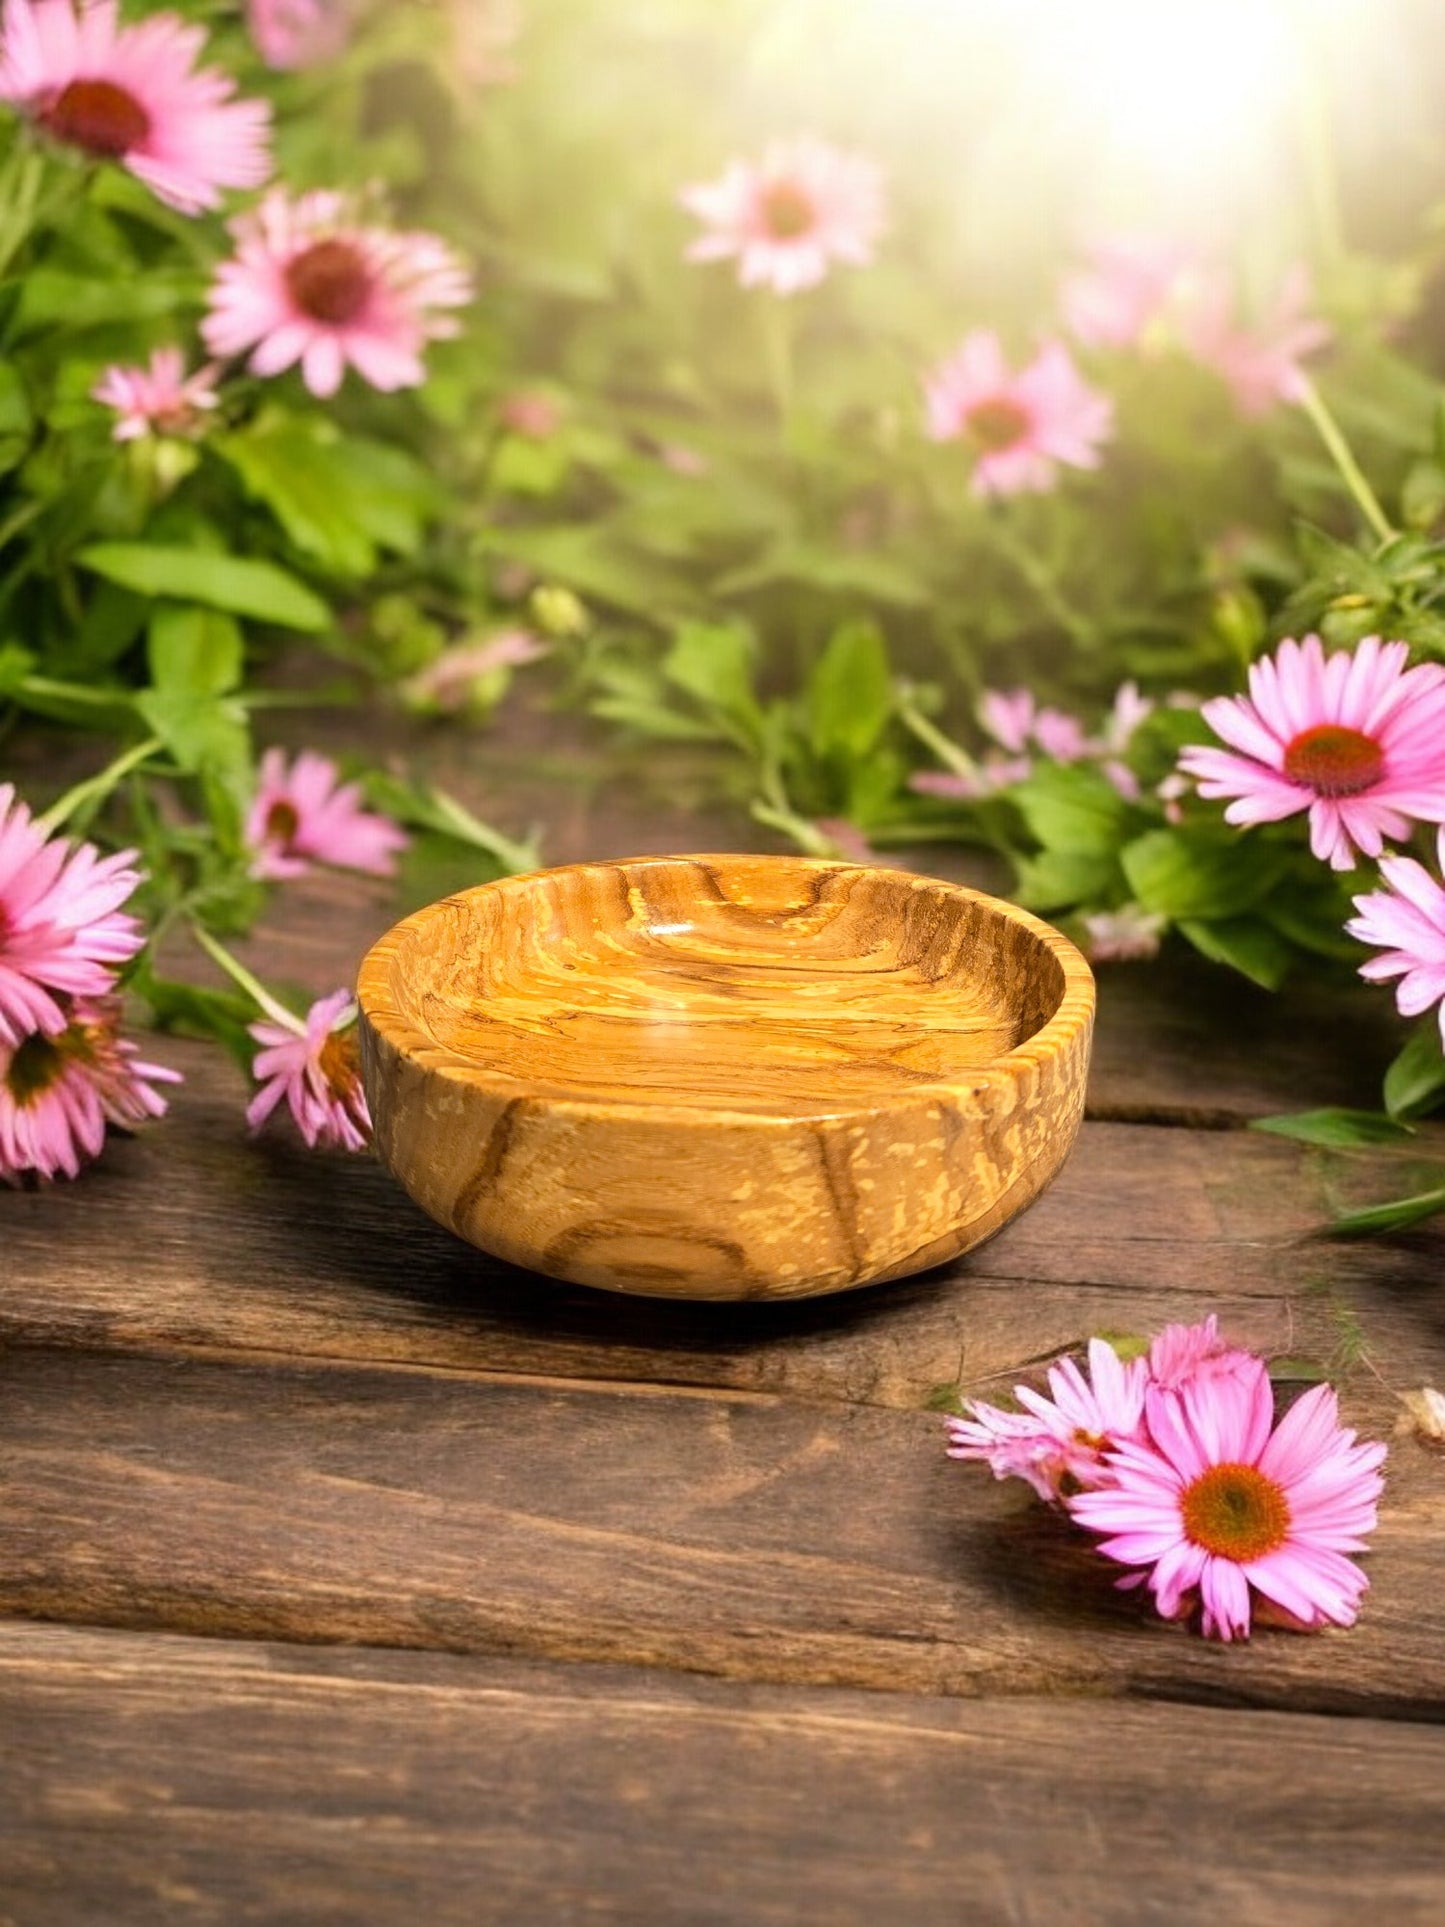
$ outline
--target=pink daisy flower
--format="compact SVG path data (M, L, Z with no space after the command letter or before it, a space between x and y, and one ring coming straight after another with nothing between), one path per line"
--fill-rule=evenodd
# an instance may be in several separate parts
M1027 779L1034 768L1029 757L1007 757L991 752L984 755L971 774L951 771L924 771L911 774L907 785L917 793L952 801L973 801L995 795Z
M478 703L484 706L496 699L503 673L549 655L548 645L531 632L518 626L499 630L482 640L460 643L444 650L436 659L409 677L401 686L406 700L418 708L455 715Z
M1244 328L1234 320L1231 294L1222 283L1210 283L1197 291L1184 327L1186 343L1197 359L1215 371L1227 384L1242 415L1257 417L1278 403L1299 401L1304 379L1300 361L1332 340L1332 329L1309 310L1311 288L1308 270L1297 265L1287 273L1273 305L1256 328Z
M289 768L281 749L266 750L261 762L258 787L246 825L246 841L255 853L250 872L258 878L281 880L302 876L317 862L386 876L394 873L396 855L409 844L407 834L387 818L362 808L360 784L340 781L340 772L331 760L313 751L302 751Z
M320 64L335 57L345 47L351 28L353 9L352 0L246 0L246 19L251 38L265 63L276 70L294 70Z
M980 496L1050 491L1056 484L1061 464L1090 470L1100 465L1099 446L1112 434L1113 406L1108 398L1084 382L1062 342L1046 343L1032 362L1015 374L1009 368L998 336L991 330L976 330L924 380L928 435L935 441L966 441L977 453L970 487Z
M308 1146L315 1148L361 1150L370 1141L371 1123L361 1080L355 1025L358 1010L350 993L343 988L311 1005L304 1024L297 1020L289 1027L271 1020L250 1025L250 1035L263 1047L254 1058L253 1073L260 1087L247 1109L247 1124L256 1132L284 1099Z
M1181 288L1192 271L1192 257L1184 248L1160 241L1122 238L1101 243L1089 251L1088 265L1066 277L1061 292L1061 306L1067 327L1085 345L1127 348L1144 346L1163 331L1177 310Z
M1408 644L1370 636L1354 650L1326 654L1318 635L1283 641L1275 655L1250 666L1248 697L1216 699L1203 705L1202 716L1230 748L1190 747L1180 757L1180 768L1197 779L1201 796L1232 799L1225 816L1233 824L1251 825L1308 811L1312 852L1338 870L1353 867L1355 851L1378 858L1385 841L1406 837L1411 819L1445 822L1445 669L1435 663L1408 668Z
M967 1401L964 1417L950 1417L947 1422L949 1456L990 1464L996 1478L1016 1476L1025 1479L1042 1499L1055 1502L1068 1489L1093 1486L1108 1478L1111 1452L1121 1442L1139 1435L1142 1419L1147 1370L1142 1358L1125 1363L1104 1339L1093 1338L1088 1345L1088 1377L1072 1359L1062 1360L1048 1371L1049 1398L1025 1385L1015 1386L1015 1397L1025 1409L1014 1413L980 1401Z
M1359 914L1345 925L1347 933L1384 953L1360 966L1360 975L1373 983L1400 978L1395 997L1401 1014L1413 1018L1439 1004L1442 1040L1445 1044L1445 920L1445 889L1417 860L1401 857L1386 857L1379 867L1387 889L1355 897L1354 905ZM1445 836L1441 834L1439 860L1445 868Z
M150 435L177 436L195 431L205 414L219 406L219 396L214 384L215 368L209 365L188 376L180 349L165 346L153 352L148 366L111 366L91 392L92 398L115 410L117 417L112 439L126 441Z
M702 221L707 231L688 247L685 258L698 262L737 257L739 280L744 287L767 285L784 296L819 284L835 260L858 265L869 263L885 220L881 172L871 160L843 152L809 135L770 144L759 163L734 160L717 181L688 187L679 196L682 205Z
M76 1176L82 1163L100 1154L107 1123L128 1127L164 1113L167 1103L153 1085L180 1082L179 1072L138 1060L137 1047L119 1035L120 1002L116 997L76 1000L62 1029L47 1035L36 1030L16 1043L0 1043L0 1177L10 1183L29 1171L44 1179Z
M1158 954L1167 919L1158 913L1145 912L1138 904L1127 904L1115 911L1088 913L1081 919L1087 939L1085 947L1090 961L1096 963L1152 960Z
M442 311L463 306L471 299L471 282L456 256L438 237L426 232L402 232L364 223L345 196L320 190L294 198L276 188L254 209L232 222L236 253L217 270L201 332L210 353L224 358L250 351L249 370L270 377L298 363L307 387L320 398L336 393L349 363L371 386L386 392L419 384L426 378L421 355L428 341L458 333L458 322Z
M1191 1324L1172 1323L1162 1328L1152 1340L1147 1357L1150 1383L1165 1391L1177 1391L1188 1383L1230 1377L1250 1387L1257 1378L1268 1375L1263 1361L1251 1352L1230 1342L1219 1333L1217 1315L1210 1313L1202 1322Z
M1361 1550L1376 1523L1384 1445L1356 1443L1355 1433L1340 1426L1334 1389L1320 1385L1303 1395L1275 1427L1269 1378L1262 1372L1250 1378L1196 1375L1173 1394L1151 1386L1145 1400L1147 1437L1118 1443L1110 1453L1108 1486L1075 1494L1067 1501L1073 1518L1101 1537L1100 1551L1123 1565L1143 1569L1161 1616L1183 1618L1199 1604L1204 1634L1227 1641L1250 1634L1252 1594L1300 1629L1352 1624L1369 1581L1348 1554Z
M104 858L92 845L49 836L17 799L12 784L0 785L0 1044L16 1047L28 1032L59 1033L68 1023L66 999L103 996L112 986L114 968L133 957L145 941L138 921L119 909L143 878L132 866L136 852L127 850Z
M206 39L202 30L165 11L132 26L119 26L117 0L5 0L0 26L0 97L13 102L52 137L95 157L115 160L167 203L189 214L218 205L222 190L255 187L270 173L268 103L235 99L230 77L195 65Z

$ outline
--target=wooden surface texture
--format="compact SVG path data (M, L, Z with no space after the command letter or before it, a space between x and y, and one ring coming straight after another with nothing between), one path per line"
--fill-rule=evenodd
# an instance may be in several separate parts
M1101 972L1095 1068L1078 1148L1045 1196L988 1244L922 1276L826 1299L729 1305L629 1298L545 1280L474 1251L427 1218L374 1161L308 1154L283 1130L246 1140L240 1075L200 1046L169 1039L155 1051L188 1073L169 1122L138 1139L117 1138L77 1185L0 1195L0 1922L10 1927L257 1922L1097 1922L1437 1922L1445 1905L1445 1453L1397 1431L1402 1390L1445 1379L1445 1239L1437 1228L1365 1245L1311 1235L1336 1206L1403 1188L1439 1145L1338 1159L1243 1129L1250 1117L1312 1103L1367 1101L1396 1038L1386 1000L1266 999L1195 967ZM1139 1332L1213 1309L1243 1341L1339 1371L1346 1420L1393 1445L1359 1628L1311 1638L1270 1631L1225 1649L1156 1622L1028 1495L946 1459L932 1396L943 1383L994 1395L1096 1332ZM398 907L384 889L319 878L276 893L248 955L318 995L346 978ZM549 862L698 846L698 822L634 790L616 799L552 790ZM519 830L529 814L525 745L498 743L460 792Z

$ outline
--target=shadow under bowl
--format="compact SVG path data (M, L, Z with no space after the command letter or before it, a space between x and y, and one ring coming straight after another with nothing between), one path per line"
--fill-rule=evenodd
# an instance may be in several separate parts
M563 1280L655 1296L758 1299L827 1293L927 1269L983 1241L1036 1196L1067 1156L1082 1114L1094 1005L1092 973L1075 947L1039 919L992 897L920 875L804 857L723 855L595 862L505 879L448 897L398 923L366 956L359 977L363 1074L380 1157L424 1210L484 1251Z

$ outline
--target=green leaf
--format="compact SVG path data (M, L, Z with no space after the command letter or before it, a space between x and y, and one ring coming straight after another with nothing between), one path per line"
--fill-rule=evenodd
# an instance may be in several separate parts
M249 1078L257 1047L246 1026L259 1015L250 1000L234 989L207 989L159 976L144 956L128 978L127 987L139 995L150 1008L156 1027L165 1032L216 1040L223 1045Z
M1441 1048L1441 1036L1437 1020L1431 1016L1416 1026L1405 1045L1390 1065L1385 1075L1383 1091L1386 1110L1393 1118L1409 1118L1422 1115L1434 1108L1445 1093L1445 1055Z
M247 429L212 439L209 446L236 471L248 493L271 510L296 548L339 575L362 576L374 569L378 547L409 555L420 545L425 516L436 498L432 479L403 453L355 438L331 438L310 426L273 413Z
M762 728L762 715L753 688L756 647L751 633L739 624L683 624L661 666L664 677L731 725L730 732L750 748L758 742Z
M1342 1214L1330 1223L1328 1230L1332 1235L1349 1236L1380 1235L1407 1229L1445 1211L1445 1187Z
M183 771L201 777L209 803L222 822L217 826L233 839L238 821L249 800L252 770L251 738L245 712L233 699L195 695L180 688L154 688L138 692L134 705L152 731L160 737Z
M809 676L804 700L811 746L819 758L839 757L847 763L863 759L875 745L891 716L893 702L891 672L885 643L876 623L862 621L843 624L835 630Z
M1041 911L1055 911L1081 904L1093 904L1110 898L1119 880L1118 864L1112 854L1102 855L1055 849L1017 860L1016 894L1023 906Z
M1134 895L1143 907L1179 921L1233 919L1250 910L1276 885L1287 861L1283 853L1251 841L1236 833L1205 826L1151 831L1125 846L1120 859Z
M1414 529L1430 529L1445 513L1445 469L1433 460L1418 460L1407 471L1401 492L1401 509L1404 520Z
M207 554L188 548L121 542L94 544L78 553L78 563L100 576L145 596L197 603L276 625L316 633L329 627L330 615L326 605L301 583L272 564L247 558Z
M1309 1144L1338 1148L1362 1148L1396 1143L1415 1135L1410 1126L1379 1113L1336 1107L1328 1107L1295 1114L1284 1114L1252 1120L1250 1128Z
M33 428L33 414L25 387L19 371L13 361L0 360L0 474L13 469L23 458L28 449Z
M1277 990L1287 976L1292 960L1291 948L1280 935L1267 924L1251 918L1231 918L1214 921L1183 919L1179 925L1180 931L1199 952L1210 960L1234 969L1265 989Z
M1033 835L1046 849L1086 856L1113 857L1123 839L1128 809L1125 800L1101 772L1082 764L1044 764L1010 793Z
M226 695L239 686L243 665L243 643L239 627L233 618L218 610L163 603L155 608L148 628L148 655L152 681L158 688L192 698Z

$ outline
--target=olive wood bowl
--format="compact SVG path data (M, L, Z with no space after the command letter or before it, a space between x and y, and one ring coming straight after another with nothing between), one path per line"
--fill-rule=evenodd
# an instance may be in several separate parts
M979 1243L1035 1198L1068 1154L1082 1113L1094 1001L1091 971L1068 940L1016 906L926 876L803 857L730 855L595 862L509 878L454 895L399 922L367 955L359 976L362 1069L380 1157L427 1213L485 1251L560 1279L632 1293L712 1299L797 1297L920 1272Z

